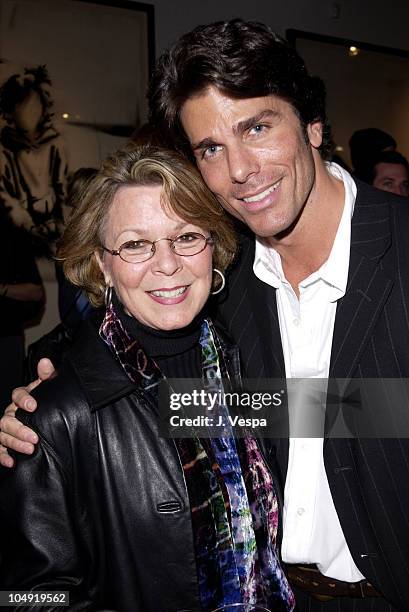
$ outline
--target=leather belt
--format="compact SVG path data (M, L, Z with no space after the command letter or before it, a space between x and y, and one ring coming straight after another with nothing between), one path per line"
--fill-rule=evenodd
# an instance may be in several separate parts
M345 582L330 578L320 573L315 565L286 565L285 569L287 577L291 585L300 589L306 592L316 599L323 601L331 600L337 597L363 598L370 597L383 597L368 581L364 580L353 583Z

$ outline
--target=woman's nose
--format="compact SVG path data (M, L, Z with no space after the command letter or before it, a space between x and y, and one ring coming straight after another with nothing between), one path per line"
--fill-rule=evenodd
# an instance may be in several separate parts
M153 272L166 274L167 275L172 275L177 271L183 267L182 261L182 257L176 254L171 247L171 243L170 240L165 239L155 242L155 253L152 259L152 268Z

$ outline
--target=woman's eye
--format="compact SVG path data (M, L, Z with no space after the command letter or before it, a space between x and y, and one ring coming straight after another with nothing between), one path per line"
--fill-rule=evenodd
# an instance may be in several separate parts
M197 235L193 233L186 233L177 237L175 240L178 243L188 243L194 241L198 239Z
M142 250L151 247L151 243L148 241L142 240L138 240L140 241L130 241L122 245L121 249L125 249L129 251L132 250Z

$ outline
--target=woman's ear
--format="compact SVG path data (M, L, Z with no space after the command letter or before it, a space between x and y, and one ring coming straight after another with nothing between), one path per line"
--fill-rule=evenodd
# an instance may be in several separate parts
M110 272L105 260L103 253L98 249L97 249L93 252L99 267L104 277L106 285L108 286L112 286L112 281Z

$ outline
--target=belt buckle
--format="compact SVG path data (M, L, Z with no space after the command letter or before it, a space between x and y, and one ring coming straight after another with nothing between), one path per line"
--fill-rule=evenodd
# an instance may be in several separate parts
M308 595L321 602L325 602L330 601L336 599L336 597L329 595L322 595L309 592Z

